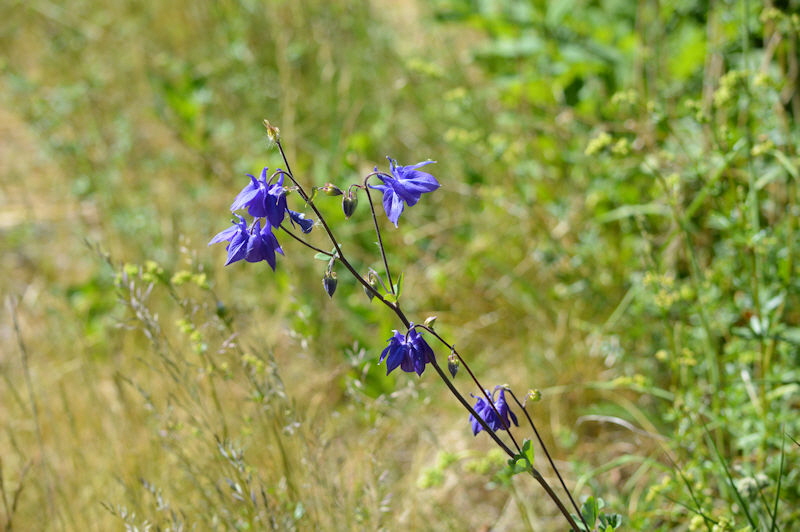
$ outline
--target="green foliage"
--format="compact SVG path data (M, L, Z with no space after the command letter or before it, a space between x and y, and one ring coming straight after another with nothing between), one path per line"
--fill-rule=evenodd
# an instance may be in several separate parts
M508 460L506 468L499 472L497 476L501 483L505 484L509 484L513 476L522 473L529 473L533 471L534 459L534 449L531 440L527 439L522 443L521 452L517 454L514 458Z
M605 506L605 502L590 495L581 506L581 515L585 524L589 526L589 530L597 530L601 532L612 532L620 528L623 520L621 515L617 514L607 514L602 511ZM586 530L583 524L581 524L581 530Z

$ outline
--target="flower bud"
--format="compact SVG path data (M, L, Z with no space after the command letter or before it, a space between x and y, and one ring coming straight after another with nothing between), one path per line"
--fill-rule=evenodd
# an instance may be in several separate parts
M423 324L426 327L432 329L434 328L434 324L437 319L437 316L430 316L428 317L427 317Z
M266 119L263 119L263 123L267 131L268 138L273 142L276 142L280 140L280 131L278 127L274 126Z
M370 286L377 291L378 290L379 282L377 275L374 270L370 269L367 277L367 281ZM364 285L364 291L371 302L374 297L375 293Z
M342 202L342 206L344 214L346 219L350 218L356 209L358 202L357 194L353 191L349 191L343 198Z
M337 196L343 194L342 190L336 186L330 183L328 183L323 186L318 188L328 196Z
M323 278L323 287L331 299L337 287L338 282L336 272L327 271Z
M537 389L532 389L527 392L524 402L523 400L523 408L529 400L532 402L537 402L541 400L541 392Z
M459 368L460 362L454 350L452 350L448 357L448 369L452 377L455 378Z

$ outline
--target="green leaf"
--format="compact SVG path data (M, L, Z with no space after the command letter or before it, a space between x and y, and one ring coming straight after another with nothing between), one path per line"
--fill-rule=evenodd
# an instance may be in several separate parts
M399 298L401 294L404 276L403 277L403 273L400 273L400 274L397 281L394 285L395 298L393 302L396 302Z
M499 480L505 484L509 483L512 476L522 473L526 473L532 470L534 459L534 449L530 440L526 439L523 443L520 453L516 454L513 458L509 459L507 467L497 474Z
M583 504L581 507L581 513L584 519L589 526L593 528L597 520L599 511L599 505L597 499L591 495Z
M622 516L619 514L609 514L601 513L599 517L600 522L601 526L604 526L606 531L611 530L611 532L622 525Z
M314 255L314 259L317 260L321 261L326 262L330 261L332 257L336 255L336 251L335 248L331 250L330 254L326 254L321 252Z
M795 179L800 179L800 172L797 165L796 165L790 160L787 157L782 151L778 150L771 151L771 153L791 176Z
M535 452L534 448L530 439L525 439L523 443L521 456L525 458L531 466L534 464L534 460Z

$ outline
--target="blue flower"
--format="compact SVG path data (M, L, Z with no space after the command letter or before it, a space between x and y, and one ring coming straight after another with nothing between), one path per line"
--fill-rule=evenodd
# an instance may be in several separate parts
M239 215L239 222L235 222L231 227L219 233L210 241L209 245L225 241L230 242L226 248L228 252L228 257L225 266L243 259L249 262L258 262L264 259L274 271L276 264L276 252L284 254L267 220L262 230L260 220L255 223L251 233L244 218Z
M423 372L425 367L434 357L433 351L421 335L414 330L409 331L407 336L395 330L393 330L394 335L388 340L389 345L382 351L379 362L386 360L387 371L387 375L399 366L405 372L415 372L420 376Z
M239 222L234 222L232 227L222 231L212 238L208 245L225 241L230 242L226 248L228 252L228 257L225 264L226 266L234 262L244 259L247 254L248 244L250 237L246 221L243 217L239 216Z
M251 174L247 174L252 181L238 194L230 208L231 212L247 207L247 212L255 218L266 217L272 227L279 227L288 211L285 194L283 187L284 174L279 171L279 176L275 184L267 183L267 174L268 168L264 167L259 181Z
M250 262L258 262L262 260L266 261L274 272L276 265L276 252L284 254L267 220L262 230L260 226L260 219L255 224L254 229L247 244L247 251L244 259Z
M412 206L418 202L422 193L431 192L440 187L439 182L430 174L417 170L421 166L433 163L436 161L425 161L409 166L399 166L395 160L387 157L390 163L392 176L376 174L383 181L383 185L371 185L369 187L383 192L383 205L388 218L397 228L399 216L403 211L405 205Z
M508 430L511 426L510 417L514 424L518 426L517 416L510 410L505 399L505 388L501 386L496 386L494 392L486 391L494 405L494 409L485 397L480 397L470 394L478 400L474 406L474 410L486 423L493 431L504 430ZM484 428L477 419L471 414L469 419L471 423L474 436ZM497 399L494 398L495 394L499 391Z
M290 210L288 210L292 224L297 223L300 227L304 234L310 233L313 227L314 223L313 219L306 219L304 214Z

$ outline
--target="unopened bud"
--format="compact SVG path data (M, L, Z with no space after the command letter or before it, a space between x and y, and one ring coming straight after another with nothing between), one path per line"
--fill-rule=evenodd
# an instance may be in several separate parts
M343 198L342 202L342 206L344 214L346 219L350 218L356 209L358 203L358 199L356 193L350 190Z
M455 378L459 368L460 362L454 350L452 350L448 357L448 369L452 377Z
M324 274L323 280L323 287L331 299L337 287L338 282L336 273L329 271Z
M268 138L273 142L278 142L280 139L280 131L278 127L274 126L266 119L264 119L263 124L267 131Z
M337 196L343 194L342 190L336 186L328 182L327 184L319 188L320 190L328 196Z
M437 316L431 316L427 317L423 324L424 324L425 327L432 329L434 328L434 324L437 319Z
M525 406L529 400L532 402L537 402L541 400L541 392L537 389L532 389L527 392L524 402L523 400L523 406Z
M367 277L367 281L370 287L377 291L379 285L379 281L376 274L374 270L370 269ZM375 295L374 291L364 286L364 291L371 302Z

